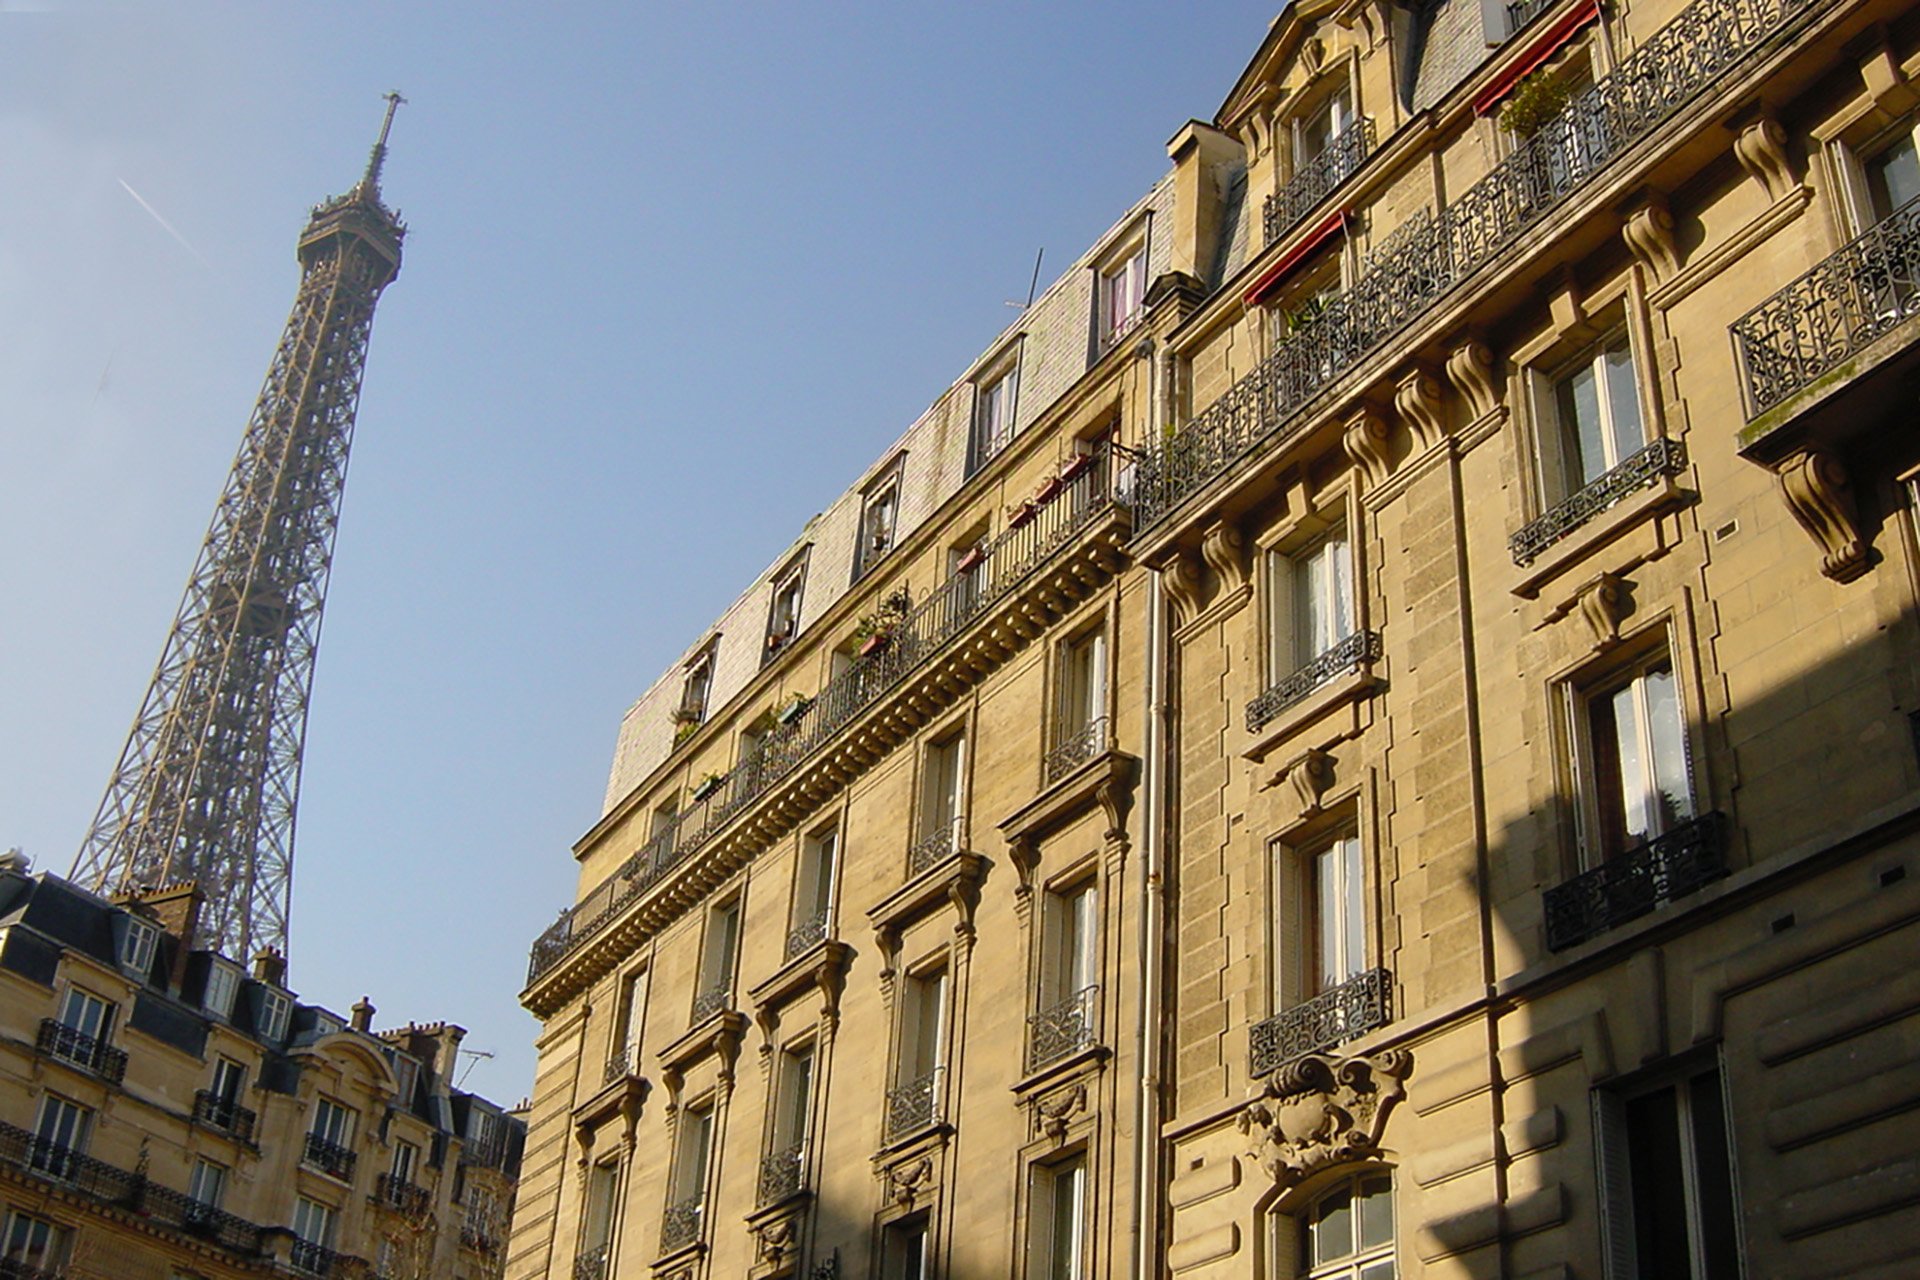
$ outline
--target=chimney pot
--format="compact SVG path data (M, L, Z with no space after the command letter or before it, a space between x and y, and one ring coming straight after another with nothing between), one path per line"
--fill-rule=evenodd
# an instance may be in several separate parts
M353 1029L362 1033L370 1031L372 1019L376 1011L364 994L351 1008L351 1024Z

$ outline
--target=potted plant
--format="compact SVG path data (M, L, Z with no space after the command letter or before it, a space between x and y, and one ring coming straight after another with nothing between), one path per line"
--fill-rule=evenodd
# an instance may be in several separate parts
M709 772L702 776L692 789L691 796L696 803L704 801L718 791L725 781L725 775Z
M698 729L698 722L676 719L673 740L673 744L676 748L692 737Z
M1315 326L1323 318L1326 308L1325 296L1316 294L1309 297L1298 308L1286 314L1286 327L1289 335L1301 333Z
M1060 478L1063 483L1071 482L1090 467L1095 457L1091 452L1076 452L1062 461L1059 471Z
M1522 79L1501 107L1496 121L1500 128L1518 138L1528 138L1554 119L1568 103L1572 95L1571 87L1565 79L1544 70L1537 70Z
M1033 504L1040 504L1048 501L1058 493L1064 483L1062 479L1057 473L1048 475L1041 483L1035 493L1032 500Z
M783 726L790 726L800 720L813 705L812 699L796 691L791 693L776 713L776 720Z

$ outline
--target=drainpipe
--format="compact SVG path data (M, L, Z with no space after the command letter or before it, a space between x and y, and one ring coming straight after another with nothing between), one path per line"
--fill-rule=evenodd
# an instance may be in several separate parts
M1142 977L1137 1051L1140 1067L1135 1168L1136 1204L1134 1217L1135 1261L1132 1274L1140 1280L1151 1280L1159 1274L1159 1210L1162 1048L1165 1040L1162 1018L1164 967L1164 885L1163 874L1167 765L1167 717L1166 688L1168 607L1160 570L1147 571L1147 616L1141 840L1142 895L1140 955Z

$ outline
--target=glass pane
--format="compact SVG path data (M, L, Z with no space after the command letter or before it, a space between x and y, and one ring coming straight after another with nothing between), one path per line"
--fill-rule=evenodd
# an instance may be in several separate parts
M1395 1280L1396 1276L1395 1263L1390 1258L1364 1266L1359 1273L1359 1280Z
M1884 219L1907 202L1920 196L1920 154L1911 135L1907 135L1874 157L1867 165L1868 179L1875 220Z
M1619 794L1614 799L1622 818L1623 832L1630 844L1644 841L1652 832L1647 803L1649 783L1635 709L1636 681L1616 691L1606 699L1614 736L1610 746L1618 768ZM1610 798L1602 797L1603 805Z
M1354 631L1352 597L1351 564L1345 532L1343 528L1329 537L1326 551L1329 569L1328 647L1347 637Z
M1640 413L1636 375L1629 345L1624 338L1607 350L1605 358L1608 388L1611 446L1609 465L1616 465L1640 449L1645 442Z
M1569 487L1581 487L1597 478L1608 469L1601 427L1598 393L1594 371L1590 366L1584 366L1559 382L1556 387L1560 425L1565 438L1565 446L1573 452L1567 469Z
M1313 875L1316 904L1316 991L1328 988L1343 976L1339 944L1339 936L1342 914L1338 897L1339 865L1339 845L1316 854L1314 860Z
M1362 1251L1391 1243L1394 1229L1391 1184L1389 1180L1369 1180L1362 1184L1359 1206L1359 1244ZM1371 1268L1362 1275L1373 1274ZM1389 1262L1387 1274L1391 1274L1391 1266Z
M1690 818L1692 813L1682 721L1672 674L1669 669L1659 668L1648 672L1643 679L1654 788L1649 802L1657 809L1658 829L1663 832Z
M1361 856L1361 845L1358 838L1346 838L1339 845L1343 861L1341 893L1344 909L1341 945L1341 979L1352 977L1364 968L1365 944L1364 880Z
M1735 1223L1725 1112L1718 1070L1696 1076L1688 1083L1698 1204L1695 1208L1706 1280L1738 1280L1738 1239Z
M1679 1133L1675 1090L1668 1088L1627 1101L1626 1110L1635 1247L1640 1276L1684 1279L1692 1275L1686 1205L1685 1175Z
M1341 1189L1324 1198L1314 1207L1315 1219L1312 1229L1312 1243L1313 1261L1323 1263L1350 1256L1354 1251L1353 1220L1350 1189Z

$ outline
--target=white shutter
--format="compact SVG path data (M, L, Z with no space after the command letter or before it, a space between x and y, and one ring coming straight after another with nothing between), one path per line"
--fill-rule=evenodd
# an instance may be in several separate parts
M1606 1280L1639 1280L1625 1100L1607 1089L1592 1092L1594 1143Z

